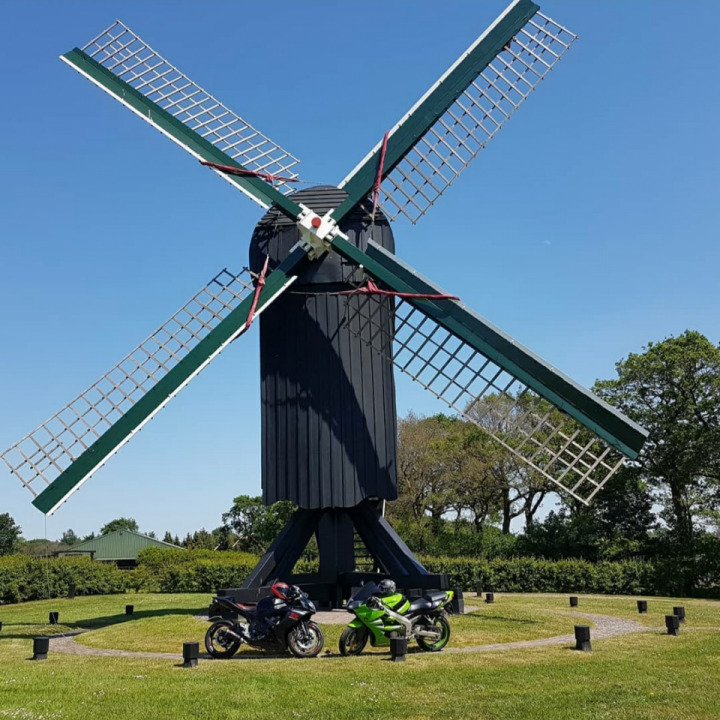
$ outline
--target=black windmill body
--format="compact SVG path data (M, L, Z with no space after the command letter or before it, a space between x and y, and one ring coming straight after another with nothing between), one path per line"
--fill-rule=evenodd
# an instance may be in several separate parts
M417 382L465 420L472 422L543 478L587 504L628 457L637 458L648 433L396 258L389 222L402 213L415 223L437 200L568 50L576 36L542 14L532 0L515 0L339 184L294 192L297 160L199 87L118 21L82 48L68 51L61 59L269 211L256 226L250 249L250 271L236 274L223 270L168 321L95 384L0 456L34 497L33 504L47 515L56 509L226 347L241 337L259 315L262 383L263 493L265 503L290 499L299 507L235 596L244 601L256 599L274 577L305 584L316 598L338 606L362 580L390 574L404 590L447 587L447 577L428 573L384 519L381 506L397 496L396 419L393 367ZM319 572L304 576L292 575L293 567L314 534L320 551ZM359 573L359 550L368 555L372 566Z
M260 337L262 420L262 475L264 503L268 504L287 499L304 509L351 508L366 499L393 500L397 497L396 456L396 410L392 360L374 351L366 338L349 330L347 319L348 292L364 283L363 273L335 254L328 254L301 273L295 283L260 317ZM270 210L255 228L250 248L250 270L260 274L267 256L270 269L278 266L301 239L297 225L277 210ZM340 226L353 244L364 251L370 238L394 254L394 239L388 220L378 212L373 223L367 204L361 204ZM348 195L335 187L305 189L289 197L322 215L338 207ZM384 301L388 333L392 327L392 303L390 297Z

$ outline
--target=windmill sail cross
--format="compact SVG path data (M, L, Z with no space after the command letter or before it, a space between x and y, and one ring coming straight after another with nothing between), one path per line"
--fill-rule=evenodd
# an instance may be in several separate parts
M457 178L543 80L577 38L572 32L541 13L537 5L529 0L515 0L443 75L389 132L382 174L379 206L392 221L402 214L415 224ZM349 193L349 198L333 215L338 219L369 193L374 184L384 143L379 142L339 185Z
M395 308L395 324L392 333L387 330L380 301L357 303L349 296L345 322L350 331L364 336L375 350L391 358L398 369L481 429L538 473L586 505L623 464L623 457L636 458L648 435L647 431L459 302L451 299L413 299L412 294L447 296L446 292L373 242L369 243L366 253L337 237L332 246L345 260L362 267L367 274L398 295ZM498 419L506 426L499 429Z

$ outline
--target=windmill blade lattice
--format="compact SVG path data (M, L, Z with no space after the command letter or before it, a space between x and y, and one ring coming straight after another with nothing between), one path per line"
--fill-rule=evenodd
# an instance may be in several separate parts
M264 135L173 66L120 21L116 22L82 48L83 53L159 107L181 122L190 130L208 141L228 157L249 170L274 176L297 178L294 168L300 161ZM284 194L294 191L292 186L279 179L274 186ZM72 52L62 58L95 83L95 80L70 59ZM177 138L169 136L196 157L203 159ZM138 113L140 117L154 125L151 114ZM268 206L255 195L249 195L254 200L266 208ZM226 174L218 173L224 179L232 181Z
M37 498L34 502L44 513L53 512L58 505L129 439L235 338L245 331L250 305L257 302L256 315L260 314L296 278L279 269L268 278L262 295L256 292L251 274L246 268L240 275L223 270L167 321L91 387L0 456L19 480ZM305 257L299 250L286 262L289 269ZM61 486L52 487L63 477ZM145 404L141 412L138 404Z
M392 220L403 214L415 224L465 169L539 84L570 47L577 36L538 10L481 70L450 90L451 95L445 104L429 109L437 118L422 135L383 176L378 203L385 215ZM457 61L389 133L388 144L394 134L403 132L405 124L422 105L433 102L432 96L446 97L445 85L454 85L453 72L474 53L480 53L484 43L490 42L496 26L518 3L514 3ZM382 150L380 142L339 186L344 187L362 167Z
M348 295L345 322L350 331L392 361L396 367L468 420L473 422L533 469L586 505L623 463L624 456L636 457L646 437L646 431L454 300L428 301L396 296L394 310L388 308L388 297ZM394 291L442 295L446 293L370 241L366 254L339 239L332 244L345 259L362 266L368 274ZM387 320L390 311L394 316L394 323Z
M429 391L466 419L474 423L535 470L577 499L587 503L623 463L623 454L593 434L587 432L579 423L557 409L508 372L406 301L397 298L394 309L394 329L389 332L387 299L350 296L347 301L346 322L350 331L392 360L396 368Z

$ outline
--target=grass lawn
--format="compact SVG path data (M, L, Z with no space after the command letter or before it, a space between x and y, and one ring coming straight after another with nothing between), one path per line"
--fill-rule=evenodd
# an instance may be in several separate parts
M207 626L192 616L207 609L209 595L134 595L114 596L0 606L0 718L110 718L114 720L152 718L338 718L634 718L720 718L720 602L649 598L649 616L638 616L634 598L580 596L580 611L627 617L651 626L660 626L673 605L685 605L688 621L677 638L658 631L594 641L592 653L578 653L559 646L500 652L413 654L401 665L371 653L354 659L329 656L303 662L288 658L240 661L202 661L196 670L184 670L171 660L67 655L52 652L46 662L29 662L31 637L45 631L48 610L59 610L65 627L99 628L81 638L86 645L155 651L179 651L182 641L201 639ZM452 618L452 647L535 638L571 632L575 619L562 614L569 609L566 596L496 595L496 603L463 617ZM341 626L326 626L327 647L335 653ZM124 604L135 604L136 616L125 621Z

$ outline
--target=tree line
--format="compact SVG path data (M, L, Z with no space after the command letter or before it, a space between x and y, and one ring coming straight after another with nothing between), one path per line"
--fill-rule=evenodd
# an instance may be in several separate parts
M510 439L505 447L492 439L485 430L510 438L526 416L519 399L493 395L465 409L470 420L442 414L424 417L411 413L399 420L398 449L398 500L387 504L387 514L413 551L438 555L531 556L550 559L581 558L590 560L639 559L662 561L679 577L680 590L710 583L720 584L720 348L697 331L690 331L649 345L616 363L616 378L596 381L592 391L649 430L649 440L637 461L625 463L588 507L559 491L554 484L514 456ZM233 549L262 554L295 510L287 501L266 508L259 497L239 496L222 516L222 524L213 530L198 529L182 538L165 531L163 541L188 548ZM0 555L48 541L22 541L19 529L8 514L0 515ZM139 530L133 518L118 518L101 527L100 534L124 527ZM57 543L68 547L81 540L69 529Z

